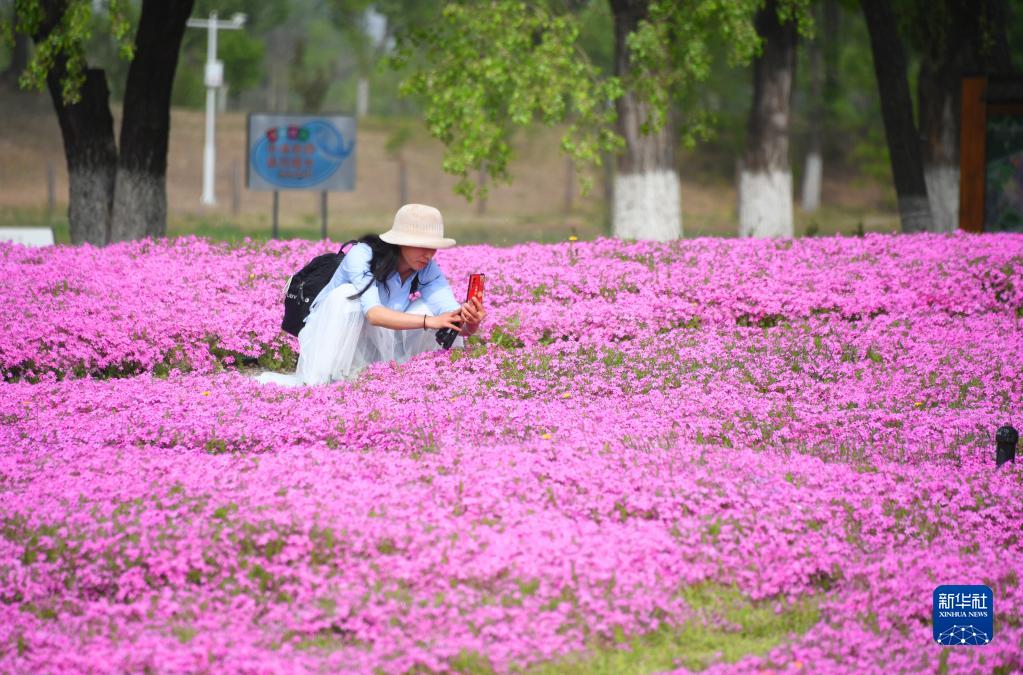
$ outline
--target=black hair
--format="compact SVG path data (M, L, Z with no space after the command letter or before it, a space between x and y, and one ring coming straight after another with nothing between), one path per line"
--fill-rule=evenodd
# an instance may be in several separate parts
M385 242L377 234L368 234L361 237L356 241L369 245L372 250L370 269L373 279L364 288L354 295L350 296L349 299L356 299L366 292L374 281L383 282L397 270L399 259L400 249L398 245ZM412 283L411 293L415 293L418 289L418 271Z

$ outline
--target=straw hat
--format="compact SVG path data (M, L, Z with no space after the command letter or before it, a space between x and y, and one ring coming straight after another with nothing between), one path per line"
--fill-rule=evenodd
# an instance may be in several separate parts
M405 204L397 212L391 229L381 234L380 238L384 241L391 244L434 249L450 248L456 244L454 239L443 237L444 226L440 211L434 207L418 204Z

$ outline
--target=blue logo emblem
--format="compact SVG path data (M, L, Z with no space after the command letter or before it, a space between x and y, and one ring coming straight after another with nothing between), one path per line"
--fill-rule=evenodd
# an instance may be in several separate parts
M324 120L312 120L300 126L295 125L271 128L256 142L251 152L252 165L259 176L271 184L283 188L301 188L315 186L331 177L354 151L355 140L346 141L338 129Z
M990 643L994 636L994 611L992 589L983 585L943 585L936 588L933 593L933 637L938 644L949 646L982 646Z

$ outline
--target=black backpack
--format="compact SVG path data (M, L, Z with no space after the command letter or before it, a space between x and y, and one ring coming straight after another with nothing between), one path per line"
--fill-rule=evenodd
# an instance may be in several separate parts
M304 326L304 322L310 311L312 301L330 281L345 256L344 248L351 244L358 244L358 240L351 240L342 245L337 253L327 253L317 256L288 279L284 300L284 315L281 326L282 330L296 337ZM415 293L418 289L418 273L413 281L411 292Z

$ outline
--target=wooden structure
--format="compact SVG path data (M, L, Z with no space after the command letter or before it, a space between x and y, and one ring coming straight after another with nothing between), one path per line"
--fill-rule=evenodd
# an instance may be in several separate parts
M972 232L997 231L1023 231L1023 80L1017 77L971 76L963 78L962 91L960 154L960 228Z

